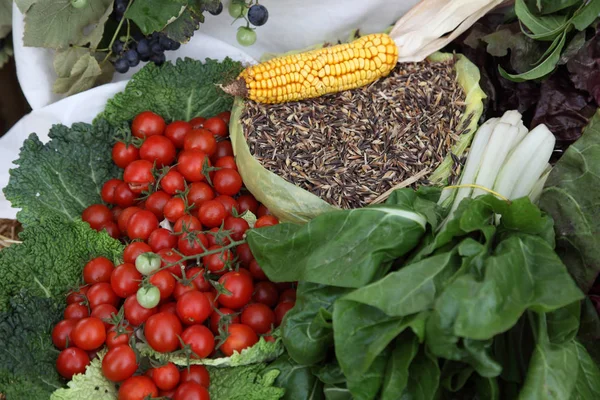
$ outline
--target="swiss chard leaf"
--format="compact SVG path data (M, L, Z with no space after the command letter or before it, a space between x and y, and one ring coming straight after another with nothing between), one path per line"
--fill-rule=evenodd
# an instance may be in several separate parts
M581 289L586 292L591 288L600 271L600 200L594 190L582 190L582 188L594 188L600 186L600 163L596 162L600 157L600 112L597 112L579 140L569 147L550 174L540 200L540 208L552 216L555 222L556 238L556 251Z
M316 376L311 373L311 367L300 365L293 360L289 355L284 354L268 366L265 371L277 370L279 373L274 383L275 386L285 389L285 393L281 400L301 400L308 399L321 400L325 398L323 391L323 385Z
M34 133L24 142L19 157L15 162L19 167L11 170L9 183L4 189L4 194L14 207L22 208L17 215L19 221L25 226L37 223L48 217L55 216L71 221L80 217L83 210L90 205L102 202L100 194L102 186L109 179L119 177L120 169L112 162L111 151L115 130L106 121L99 121L93 125L78 123L69 128L62 125L55 125L49 133L50 141L44 145Z
M414 335L409 333L400 336L396 341L396 345L392 352L388 361L381 392L381 400L394 400L398 398L398 395L404 391L408 384L409 372L409 368L413 360L416 356L419 350L419 339Z
M410 364L407 385L402 394L402 398L408 398L416 400L431 400L435 399L439 384L440 375L440 371L437 360L430 354L426 350L422 348Z

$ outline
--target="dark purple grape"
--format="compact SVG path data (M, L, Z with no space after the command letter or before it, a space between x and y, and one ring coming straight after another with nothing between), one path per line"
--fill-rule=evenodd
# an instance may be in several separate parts
M250 7L248 11L248 19L251 24L255 26L262 26L267 22L268 18L268 11L266 7L259 4L257 4Z
M130 67L128 61L123 58L120 58L116 60L114 64L115 70L120 73L126 73L129 69Z
M156 64L157 65L162 65L166 60L165 54L163 53L160 53L156 54L152 54L150 57L150 61Z
M215 8L211 9L207 9L207 11L211 14L216 16L217 15L221 14L221 13L223 10L223 3L221 2L219 2L218 6Z
M149 57L151 51L150 46L148 39L144 38L143 38L138 41L137 48L137 52L139 53L140 57L143 56L147 56Z
M128 63L130 67L133 67L138 65L140 61L139 56L136 50L132 49L129 50L128 50L124 53L124 57Z
M155 43L151 45L151 53L154 54L159 54L163 52L163 50L159 43Z
M124 44L122 41L118 40L117 40L113 43L112 48L113 53L120 54L123 50Z

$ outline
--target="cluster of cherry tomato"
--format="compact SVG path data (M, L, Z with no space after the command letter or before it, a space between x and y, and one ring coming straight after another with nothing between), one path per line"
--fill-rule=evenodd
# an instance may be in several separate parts
M136 343L143 342L159 353L178 353L192 359L232 355L256 344L261 336L268 341L274 340L270 334L294 305L296 294L292 283L271 283L254 258L245 238L245 233L250 227L243 214L250 211L257 216L254 228L277 224L278 220L249 193L244 192L243 184L233 157L227 130L228 112L207 120L197 118L189 122L177 121L167 125L161 117L151 112L143 112L134 119L131 129L134 137L140 139L138 144L119 142L113 148L113 159L124 171L124 180L108 180L101 191L104 204L93 205L84 210L82 217L95 230L105 230L112 236L126 241L122 264L115 266L108 258L96 257L82 268L85 285L69 294L63 320L54 327L53 336L54 345L62 351L57 360L57 371L68 380L76 373L82 373L98 351L106 346L108 350L102 361L102 370L107 379L120 383L119 400L135 400L161 396L177 400L208 399L209 374L203 366L191 366L182 370L173 364L156 365L141 375Z

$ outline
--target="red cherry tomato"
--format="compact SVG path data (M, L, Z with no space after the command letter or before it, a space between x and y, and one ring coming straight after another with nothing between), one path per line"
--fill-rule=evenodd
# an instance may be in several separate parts
M114 313L115 316L118 312L117 308L110 304L101 304L94 308L91 313L91 317L99 318L103 323L106 330L110 329L113 325L106 321L111 319Z
M138 148L131 144L127 144L123 142L117 142L112 149L112 157L113 161L118 167L123 169L127 167L132 162L139 159L139 152Z
M210 315L212 311L210 302L203 292L195 291L190 291L180 296L177 302L177 314L183 323L187 325L202 324Z
M235 323L240 323L240 319L239 315L237 315L235 311L228 308L223 307L218 309L219 312L215 311L211 314L210 319L210 327L212 331L215 335L219 335L219 324L221 320L222 316L221 314L226 315L230 315L228 324Z
M197 291L197 289L195 285L191 282L177 281L174 292L173 293L173 297L177 300L185 294L192 291ZM187 277L187 273L186 271L186 275Z
M71 335L72 331L74 327L78 321L73 319L67 319L61 321L54 326L52 333L52 340L54 345L60 350L64 350L65 348L73 346L73 341Z
M178 248L180 252L186 256L190 256L195 255L202 254L208 246L208 240L204 234L196 231L195 232L185 233L180 236L178 242Z
M273 307L277 304L278 298L278 292L276 287L274 283L266 281L256 283L255 289L253 297L254 302L259 303L265 304L269 307Z
M111 213L112 211L114 221L118 221L118 217L119 217L123 210L124 209L119 206L115 206L111 209Z
M249 270L255 280L262 281L268 280L268 278L258 263L254 258L249 264Z
M202 257L203 264L210 272L215 273L223 273L229 267L230 269L233 258L233 254L228 248L220 252L212 254ZM217 250L222 247L217 245L215 246L211 246L208 250L210 251Z
M242 311L241 318L241 323L250 326L258 335L270 332L275 323L275 314L269 307L264 304L258 303L250 304Z
M136 239L147 240L152 232L158 228L159 224L158 220L155 215L151 212L146 210L141 210L132 215L129 220L127 226L127 236L131 239Z
M258 201L250 194L245 194L238 197L237 199L239 206L238 211L240 214L244 212L249 211L256 215L259 205Z
M84 281L89 284L92 284L102 282L110 282L111 273L114 269L114 264L110 260L105 257L97 257L88 262L84 267L83 272Z
M175 121L166 126L164 135L172 141L176 148L180 149L183 148L184 140L185 135L192 130L191 124L183 121Z
M192 382L187 382L180 385L175 392L173 400L210 400L210 396L208 390L202 386L196 383Z
M122 181L118 179L110 179L103 184L101 192L101 196L103 201L109 204L114 204L114 194L116 187L124 181Z
M217 149L215 153L212 157L216 160L223 157L228 156L234 156L233 149L230 141L228 140L224 140L217 143Z
M162 178L160 181L160 186L167 194L174 195L185 190L185 180L183 175L179 172L174 169L170 169Z
M158 396L158 389L150 377L143 376L132 376L123 382L118 392L118 400L144 400Z
M208 200L203 203L200 207L199 214L199 218L202 224L207 227L211 228L220 226L223 221L227 215L225 208L221 203L215 200Z
M247 267L254 258L254 257L248 244L246 243L242 243L235 248L235 251L239 260L242 265L243 266Z
M71 291L68 295L66 299L66 304L80 303L86 300L85 296L88 290L89 290L89 286L85 285L87 286L82 286L76 291Z
M160 270L152 275L149 279L150 283L158 288L160 292L160 299L165 300L169 298L175 289L176 281L172 274L167 270Z
M137 207L128 207L123 210L118 219L118 224L120 231L124 234L126 234L128 225L129 225L129 221L132 216L139 211L141 211L141 208Z
M164 191L159 190L151 194L146 200L145 208L150 211L156 216L158 220L162 220L164 217L164 213L163 211L166 204L172 197Z
M159 135L163 135L166 125L164 119L160 116L150 111L146 111L137 115L134 119L132 123L131 130L134 136L143 139L150 136Z
M227 273L220 278L218 282L223 285L225 289L232 294L221 294L219 298L219 302L226 307L233 309L238 309L246 305L251 300L254 287L251 278L242 273L233 271Z
M238 217L229 216L225 218L224 227L225 230L231 231L230 236L236 241L242 240L244 235L246 231L250 228L248 222L242 218Z
M188 279L192 279L192 281L195 286L199 291L206 292L213 288L210 282L205 280L204 274L206 269L198 267L192 267L186 271L186 275Z
M178 237L174 235L168 230L164 228L158 228L151 233L148 239L148 243L152 249L153 252L157 252L162 249L171 249L177 245Z
M206 118L200 117L196 117L189 121L189 123L192 127L192 129L197 129L202 128L204 123L206 120Z
M87 353L83 350L75 347L71 347L62 351L59 355L56 362L56 368L60 375L67 379L71 379L73 375L84 373L87 366L91 363Z
M178 171L184 176L188 182L200 182L206 180L202 172L206 162L209 167L211 165L206 154L198 150L184 150L179 154L178 161Z
M147 160L136 160L127 166L124 172L123 179L129 186L132 192L139 194L143 191L148 190L150 184L155 183L155 178L153 174L153 163Z
M83 211L82 216L83 221L87 222L93 230L99 230L105 223L113 221L112 213L108 207L102 204L95 204L88 207Z
M106 344L109 349L115 347L119 345L127 345L131 336L133 329L128 325L126 325L122 328L126 331L122 333L118 333L115 327L111 328L107 333Z
M168 138L161 135L151 136L146 139L140 148L140 155L141 159L154 163L160 168L166 165L170 165L175 160L176 152L175 144Z
M193 204L198 208L206 201L211 200L215 198L215 194L213 190L207 183L203 182L194 182L189 186L189 190L187 199L189 204Z
M239 213L239 205L237 201L230 196L226 195L220 195L215 198L215 201L217 201L223 204L228 215L233 215L234 213L233 209L234 210Z
M228 327L228 336L219 349L228 357L233 355L234 351L240 352L244 349L252 346L258 342L258 337L254 331L249 326L242 324L230 324Z
M232 169L236 171L238 171L237 165L236 165L234 157L231 156L228 156L217 159L214 166L218 168L228 169Z
M295 302L296 300L296 289L292 288L288 289L287 289L280 294L279 299L279 303L288 301L291 302Z
M218 117L213 117L206 120L203 125L204 128L210 130L214 135L224 137L228 137L228 128L226 122L222 118Z
M115 307L119 307L120 300L116 293L112 289L111 284L107 282L100 282L102 283L97 283L91 286L87 293L88 302L90 307L92 310L97 306L104 304L109 304Z
M180 197L172 197L167 203L164 208L164 214L165 218L171 222L175 222L178 219L182 217L186 214L186 205L184 200Z
M135 353L130 346L123 344L124 345L119 345L112 348L107 352L102 361L102 371L104 376L109 380L115 382L119 382L127 379L135 373L138 367Z
M224 120L226 124L229 124L231 113L230 111L225 111L216 115L216 117L218 117Z
M277 218L271 215L266 215L257 219L254 228L258 228L270 226L277 225L279 222Z
M197 150L201 151L209 156L209 157L216 152L217 146L217 142L211 131L204 129L200 128L187 133L184 139L184 150Z
M204 325L192 325L185 329L181 335L181 338L184 343L190 346L191 350L196 354L191 357L193 358L206 358L213 352L215 345L214 336L210 330Z
M174 275L178 277L182 277L181 267L186 265L186 261L181 261L182 257L176 252L171 249L162 249L156 253L161 257L161 268L169 267L165 270Z
M198 218L188 214L186 214L178 219L175 223L173 227L173 232L176 233L195 231L202 231L202 226Z
M215 190L219 193L225 195L233 196L239 192L242 186L243 182L241 177L237 171L232 169L222 169L215 172L213 183Z
M211 228L207 234L206 235L208 240L209 246L209 247L218 246L225 246L231 243L228 237L224 236L223 232L218 228L214 227L216 228Z
M122 182L115 188L114 195L114 202L121 207L125 208L133 206L136 200L136 194L131 190L129 186L126 182Z
M158 388L162 390L170 390L176 388L179 383L180 379L180 373L177 367L172 363L170 362L165 365L155 368L153 368L152 375L152 379Z
M152 251L151 247L147 244L143 242L133 242L126 246L124 251L123 256L125 263L135 264L137 257L141 254Z
M180 344L179 338L182 334L182 326L180 321L176 315L166 312L161 312L151 316L148 318L144 327L144 335L150 347L159 352L171 352L176 350Z
M78 320L84 318L89 317L89 310L87 306L79 303L72 303L67 306L64 311L64 319L71 319Z
M164 303L159 306L158 311L159 312L167 312L177 316L177 314L176 307L177 303L173 301L169 301L171 302Z
M126 299L124 303L124 313L125 317L130 324L134 326L138 326L145 322L148 318L156 313L157 309L156 308L147 309L143 307L137 302L136 295L132 295Z
M98 230L100 232L106 231L106 233L110 236L115 239L118 239L120 236L120 231L118 226L115 222L111 221L102 225Z
M284 301L286 302L279 303L276 307L274 311L276 318L276 326L282 325L281 324L282 320L289 310L290 310L294 307L295 303L288 301Z
M260 204L257 210L256 216L259 218L264 216L267 215L271 215L270 210L269 212L268 208L261 204Z
M181 384L188 382L194 382L206 388L208 388L210 384L210 376L208 370L202 365L192 365L188 368L184 368L181 372L180 381Z
M106 338L106 331L103 323L100 319L93 317L90 317L79 320L72 330L71 335L74 345L83 350L93 350L101 346L104 342Z

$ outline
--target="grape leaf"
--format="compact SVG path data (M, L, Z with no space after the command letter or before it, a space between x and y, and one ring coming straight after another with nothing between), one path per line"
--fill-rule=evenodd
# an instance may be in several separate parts
M56 49L65 48L72 44L80 43L90 37L89 41L98 39L98 32L95 28L89 35L84 35L84 28L97 23L103 18L107 10L113 4L113 0L99 0L89 1L86 7L76 8L71 5L71 0L38 0L30 6L25 16L25 29L23 38L25 46L52 48Z
M187 8L186 8L180 16L166 26L163 31L164 34L171 39L180 43L184 43L188 42L200 25L200 23L204 22L204 18L202 14L198 14Z
M146 35L156 31L160 31L171 22L180 16L186 9L188 2L185 0L137 0L131 4L124 17L133 21L142 31Z
M104 33L105 25L113 11L113 2L111 2L99 20L95 25L92 31L88 35L84 36L78 44L80 46L85 46L89 43L91 48L95 49L101 41Z
M67 58L64 62L58 61L62 68L60 72L64 75L62 77L58 70L59 78L54 82L53 89L55 93L70 95L84 91L93 87L98 77L102 76L102 70L97 60L88 52L77 59L72 68L68 71L68 75L65 74L67 68L72 61L72 54L66 56ZM57 58L62 58L61 54L57 53L55 57L55 63Z

